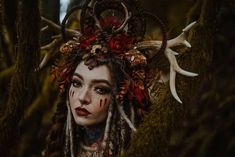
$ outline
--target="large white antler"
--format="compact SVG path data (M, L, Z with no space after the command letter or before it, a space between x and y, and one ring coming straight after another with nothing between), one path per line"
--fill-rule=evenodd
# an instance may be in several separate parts
M187 71L182 69L178 64L175 56L179 54L171 49L169 48L181 45L183 45L189 48L191 48L191 47L190 43L186 40L186 33L197 23L195 22L194 22L190 24L185 28L184 28L182 33L177 37L171 40L167 41L167 47L165 51L165 54L168 59L170 63L170 89L173 96L178 102L182 103L182 102L179 97L176 90L175 85L176 72L180 73L181 74L186 76L193 77L199 75L196 73L189 72Z
M170 48L181 45L191 48L191 47L190 43L189 43L186 38L188 36L186 35L189 30L197 23L195 22L193 22L183 29L181 34L175 38L167 41L167 45L165 51L165 55L169 61L170 65L170 76L169 74L170 80L169 79L170 86L170 90L173 96L178 102L182 103L177 93L175 85L176 72L186 76L193 77L199 75L196 73L189 72L187 71L182 69L178 64L175 56L179 54ZM161 41L157 41L154 40L150 41L145 41L137 43L136 48L137 49L144 49L155 48L159 49L161 46L162 42ZM148 54L149 57L151 58L157 54L151 51L152 54Z

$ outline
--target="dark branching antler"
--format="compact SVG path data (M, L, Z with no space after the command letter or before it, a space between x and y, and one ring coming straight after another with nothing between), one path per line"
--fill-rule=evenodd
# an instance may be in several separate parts
M53 36L52 35L52 40L49 44L42 46L41 47L41 51L46 51L46 53L41 62L40 63L39 67L36 69L38 70L42 69L47 64L50 59L54 54L55 53L57 48L60 46L63 41L61 31L61 26L48 19L44 17L41 17L41 20L47 24L46 26L41 29L41 33L42 32L50 28L51 29L57 33L57 35ZM75 30L69 29L65 29L66 34L70 37L78 37L80 34L80 32Z

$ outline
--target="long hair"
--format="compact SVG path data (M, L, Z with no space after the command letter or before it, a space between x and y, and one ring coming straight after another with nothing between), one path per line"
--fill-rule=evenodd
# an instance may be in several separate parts
M124 80L130 80L132 79L125 70L125 63L121 60L115 59L108 62L104 63L110 69L111 75L115 83L116 90L112 95L112 102L109 107L104 134L104 141L105 146L104 151L104 156L115 156L120 155L123 150L127 148L133 131L133 127L141 121L142 115L138 114L138 108L136 100L128 101L128 93L124 94L121 103L117 98L122 89ZM70 142L66 142L66 123L66 119L68 114L68 110L66 104L67 94L71 83L70 81L73 74L78 64L82 61L82 57L76 56L71 56L62 61L66 67L62 66L56 66L61 68L61 72L63 73L59 81L60 86L62 86L60 99L61 99L57 106L57 109L52 119L53 123L48 135L47 140L45 154L46 157L53 157L70 156L71 152L70 146L73 145L74 153L78 152L79 147L79 143L82 136L81 126L75 124L74 119L71 119L73 135L72 143ZM147 110L147 106L145 109ZM63 70L66 69L67 71Z

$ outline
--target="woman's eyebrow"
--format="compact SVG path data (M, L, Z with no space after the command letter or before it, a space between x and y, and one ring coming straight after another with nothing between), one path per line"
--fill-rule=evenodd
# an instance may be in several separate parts
M76 73L74 73L73 76L76 76L82 80L84 80L84 79L80 74Z
M104 83L111 87L111 83L107 80L103 79L94 79L90 82L95 83Z

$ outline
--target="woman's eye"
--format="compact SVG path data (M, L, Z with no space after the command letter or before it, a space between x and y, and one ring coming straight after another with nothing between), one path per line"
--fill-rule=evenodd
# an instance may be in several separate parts
M95 91L99 94L104 95L105 94L109 94L111 92L110 88L104 87L99 87L95 88Z
M76 80L72 80L71 82L74 87L81 87L82 85L80 81Z

